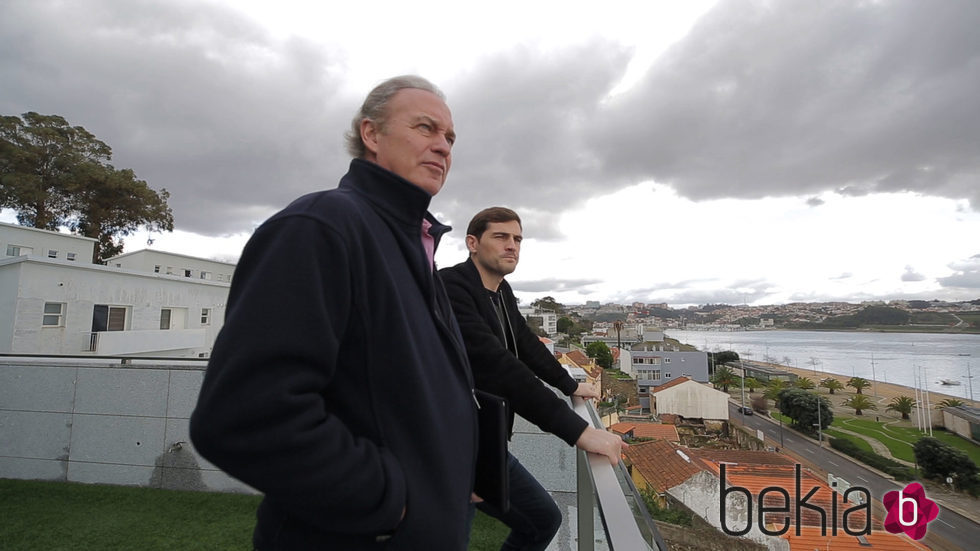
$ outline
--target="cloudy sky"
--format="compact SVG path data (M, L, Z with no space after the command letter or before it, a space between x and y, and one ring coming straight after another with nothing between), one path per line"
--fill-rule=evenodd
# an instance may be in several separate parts
M177 230L172 234L136 234L126 242L128 251L147 247L233 261L254 227L299 194L335 186L348 163L341 137L365 92L386 77L413 72L431 79L447 93L459 137L447 186L433 199L432 210L456 227L436 257L445 266L465 258L462 232L473 213L488 205L508 205L523 214L526 238L520 267L509 279L524 301L550 295L562 301L770 304L800 301L912 298L980 299L980 32L980 5L971 0L819 1L550 2L504 1L478 6L456 1L347 2L345 7L302 1L88 1L6 0L0 4L0 115L59 114L112 146L114 166L131 168L152 187L169 189Z

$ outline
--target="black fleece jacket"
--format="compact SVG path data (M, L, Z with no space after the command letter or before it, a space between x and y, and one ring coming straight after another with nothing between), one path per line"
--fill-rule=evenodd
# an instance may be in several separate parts
M421 239L421 221L426 216L436 239L448 229L426 213L431 197L417 186L372 163L354 159L338 188L301 197L260 226L244 248L230 291L225 323L216 341L189 429L195 450L224 471L266 494L257 514L254 542L257 549L312 549L465 550L476 449L476 406L463 344L441 281L428 265Z
M473 260L469 260L440 271L462 333L477 388L505 398L509 401L512 412L516 412L545 431L556 435L570 445L574 445L589 424L543 384L542 380L569 396L577 389L578 384L567 372L531 330L519 312L516 299L509 285L504 279L499 288L513 332L516 354L503 345L504 335L494 307Z

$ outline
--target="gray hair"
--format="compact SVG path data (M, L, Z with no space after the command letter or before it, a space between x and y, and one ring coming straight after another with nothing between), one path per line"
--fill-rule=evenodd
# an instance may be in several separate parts
M418 89L430 92L445 101L445 95L433 84L422 77L411 75L404 75L391 78L378 85L369 93L361 107L352 120L350 129L345 135L346 146L349 153L355 158L364 158L367 150L360 133L361 123L365 120L370 120L376 123L379 129L383 129L387 118L387 109L389 101L399 91L403 89Z

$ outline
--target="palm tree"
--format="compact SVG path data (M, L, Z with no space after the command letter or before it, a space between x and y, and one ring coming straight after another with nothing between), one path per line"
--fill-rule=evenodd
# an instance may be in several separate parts
M710 381L717 386L721 386L724 392L728 393L728 387L732 385L736 384L736 378L733 372L727 367L716 367L715 374Z
M763 392L763 396L767 399L771 400L775 402L778 400L778 394L785 388L782 382L775 379L771 379L768 383Z
M862 394L862 389L871 386L871 383L865 379L860 377L853 377L847 382L846 386L849 386L855 388L857 394Z
M842 403L843 406L855 409L855 414L861 416L863 410L877 410L878 408L876 404L871 401L871 399L864 395L855 395Z
M829 394L833 395L836 390L843 390L845 387L839 380L833 377L829 377L824 379L820 381L820 386L829 389Z
M795 380L794 386L803 390L810 390L816 387L814 382L810 379L806 377L802 377Z
M749 392L754 392L756 388L761 387L760 381L753 377L749 377L744 380L744 384L749 390Z
M894 411L900 413L903 420L909 420L912 409L913 408L918 406L913 398L906 395L902 395L900 396L894 397L886 408L886 411Z
M942 409L948 407L956 407L965 405L965 401L953 398L948 398L941 401L936 404L936 408Z

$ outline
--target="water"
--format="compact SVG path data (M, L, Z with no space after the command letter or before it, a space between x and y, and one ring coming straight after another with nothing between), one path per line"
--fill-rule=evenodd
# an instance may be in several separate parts
M803 369L813 370L815 381L824 372L888 382L912 387L916 386L916 371L920 372L921 386L931 391L969 399L980 395L980 335L915 333L829 332L807 331L753 331L731 332L691 331L666 329L667 336L706 351L733 350L747 360L768 361ZM959 386L938 384L939 378L962 382Z

